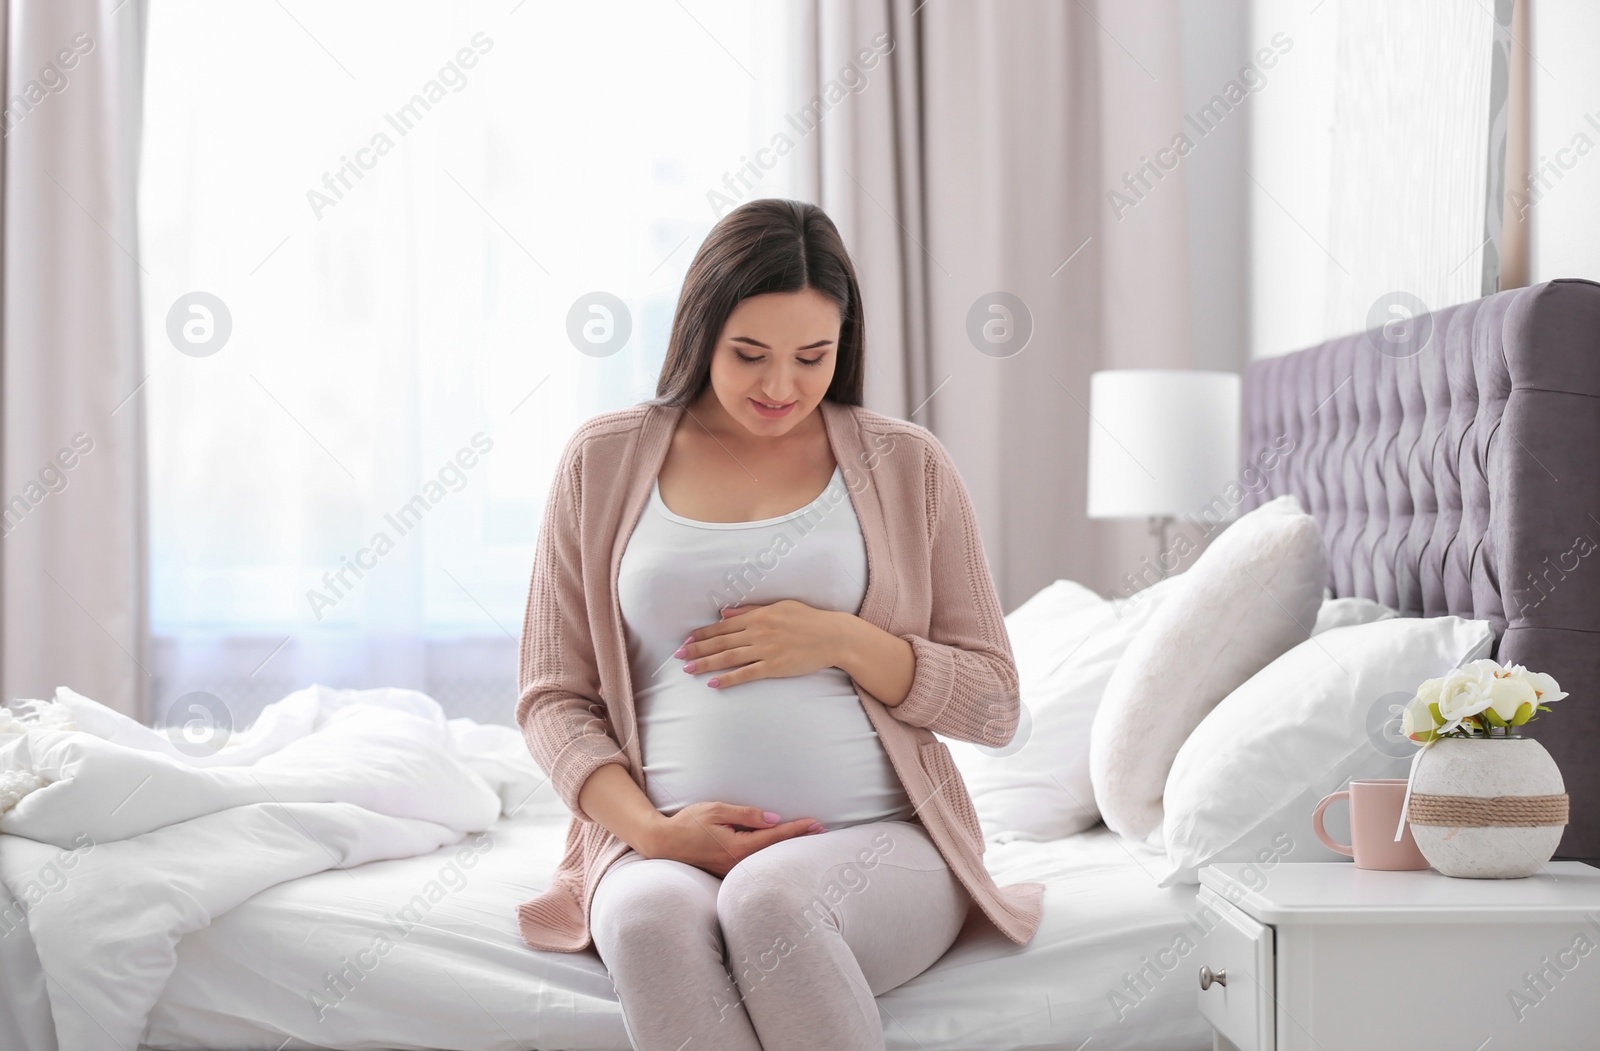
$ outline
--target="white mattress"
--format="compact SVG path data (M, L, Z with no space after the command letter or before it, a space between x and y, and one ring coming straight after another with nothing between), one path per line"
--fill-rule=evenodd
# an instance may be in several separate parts
M614 991L598 955L536 952L523 945L515 927L514 908L546 883L563 847L566 814L547 811L496 824L491 845L461 880L438 884L415 926L402 935L385 920L442 874L459 845L429 855L323 872L272 887L181 940L176 970L154 1012L142 1047L167 1051L296 1051L310 1048L491 1051L629 1049ZM1200 943L1199 929L1190 926L1195 887L1157 888L1162 854L1099 827L1052 843L990 844L985 860L1001 883L1038 879L1047 883L1042 926L1029 946L1019 948L994 930L975 908L954 947L926 973L879 998L888 1048L898 1051L992 1051L1079 1047L1092 1038L1093 1051L1200 1051L1212 1046L1197 1006L1198 953L1172 947ZM355 961L363 950L372 966L341 999L324 988L327 973ZM1126 974L1146 967L1146 993L1127 993ZM311 994L338 1002L319 1014ZM382 956L372 952L380 933L391 942Z

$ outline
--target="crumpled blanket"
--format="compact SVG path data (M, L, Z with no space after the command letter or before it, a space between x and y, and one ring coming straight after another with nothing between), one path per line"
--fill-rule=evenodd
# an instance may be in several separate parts
M10 1010L29 1047L47 1051L51 1021L59 1051L134 1051L173 968L179 939L268 887L312 873L428 853L461 840L532 800L535 808L558 803L514 727L445 719L436 701L409 689L336 690L315 684L267 707L251 727L214 751L179 747L172 738L62 687L53 701L21 702L0 714L0 955L8 973L0 991L0 1015ZM15 968L25 955L30 941L48 1004Z

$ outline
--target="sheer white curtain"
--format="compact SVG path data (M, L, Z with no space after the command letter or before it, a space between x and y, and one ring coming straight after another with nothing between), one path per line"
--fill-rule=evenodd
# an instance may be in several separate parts
M1251 9L1251 52L1280 51L1250 102L1251 357L1274 356L1482 296L1499 286L1500 244L1487 231L1501 227L1501 204L1491 188L1503 185L1507 57L1510 53L1510 0L1464 4L1441 0L1396 4L1373 0L1331 0L1312 6L1292 0L1256 0Z
M683 273L703 236L730 204L753 196L799 196L793 162L758 152L789 126L801 81L789 48L797 6L718 0L581 4L213 3L155 0L151 7L139 210L148 357L152 632L157 716L194 691L215 695L242 725L263 704L307 683L423 688L455 713L509 723L515 696L515 651L539 516L561 444L582 419L652 395Z

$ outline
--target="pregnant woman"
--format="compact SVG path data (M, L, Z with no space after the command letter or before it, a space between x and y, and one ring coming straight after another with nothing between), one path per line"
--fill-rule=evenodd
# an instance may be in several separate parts
M533 754L572 813L565 854L549 888L517 911L523 940L536 949L579 952L592 942L613 979L632 1046L640 1051L881 1051L885 1044L875 997L922 973L952 945L973 904L1011 940L1026 944L1041 918L1041 884L995 885L982 863L983 840L971 801L940 735L999 746L1013 738L1020 712L1015 665L966 490L941 444L925 429L862 408L864 330L860 287L836 228L819 208L803 202L762 198L735 209L708 234L685 278L655 399L587 421L565 446L543 519L523 633L517 718Z

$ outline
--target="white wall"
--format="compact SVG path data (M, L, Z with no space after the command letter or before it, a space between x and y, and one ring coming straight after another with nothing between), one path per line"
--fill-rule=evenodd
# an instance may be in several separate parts
M1507 185L1520 193L1507 208L1528 207L1531 284L1557 277L1583 277L1600 281L1600 61L1600 4L1593 0L1535 0L1530 10L1532 63L1529 72L1532 109L1530 155L1533 182L1508 174Z

